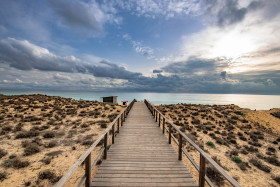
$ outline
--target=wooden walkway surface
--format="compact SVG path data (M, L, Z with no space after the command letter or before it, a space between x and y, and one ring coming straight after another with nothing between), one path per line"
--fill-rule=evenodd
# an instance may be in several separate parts
M155 122L153 117L144 103L140 102L136 102L127 117L123 127L120 130L120 132L115 139L115 143L110 148L108 152L107 159L103 161L96 174L92 182L92 186L198 186L193 178L187 169L181 161L178 161L178 155L171 145L168 143L168 139L163 135L161 130Z

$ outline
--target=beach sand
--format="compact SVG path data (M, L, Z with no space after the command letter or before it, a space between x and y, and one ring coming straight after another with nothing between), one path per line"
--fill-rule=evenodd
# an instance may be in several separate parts
M4 96L0 94L0 186L52 186L77 160L104 130L111 121L123 110L124 106L114 105L102 103L95 101L87 101L41 95ZM84 166L80 166L75 174L67 184L67 186L75 186L83 174ZM101 146L97 146L99 147L92 155L94 156Z
M235 105L202 105L179 104L175 105L158 105L157 108L182 131L193 140L203 149L229 173L233 177L243 186L250 187L254 187L279 186L280 168L280 119L271 115L271 113L280 112L280 109L272 109L268 111L256 111L240 108ZM208 177L212 179L217 186L230 186L208 163L207 171ZM186 142L184 147L199 166L199 153ZM198 182L198 173L191 164L185 156L183 161ZM177 145L173 144L174 148L177 149ZM175 138L179 135L175 133Z

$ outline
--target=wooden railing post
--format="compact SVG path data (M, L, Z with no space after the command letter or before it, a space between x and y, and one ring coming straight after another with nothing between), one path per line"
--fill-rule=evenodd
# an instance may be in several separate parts
M163 130L162 131L164 135L165 132L165 118L163 118L163 122L162 126Z
M125 115L126 111L124 109L123 116L123 120L125 123Z
M160 112L158 115L158 124L160 128L160 123L161 119Z
M155 118L156 116L155 120L157 123L157 110L155 113Z
M171 124L169 122L169 144L171 144Z
M86 157L85 162L85 174L86 178L85 185L86 187L90 187L91 185L91 181L92 183L91 178L91 153Z
M205 185L205 169L206 171L205 164L205 159L201 153L200 154L200 162L199 177L199 187L204 187Z
M120 128L119 119L118 117L117 124L117 131L119 134L120 130L119 132Z
M108 134L107 132L104 137L104 157L102 158L107 159L107 144L108 136L107 138Z
M112 144L114 144L115 140L115 123L112 127Z
M123 114L121 114L121 126L123 126Z
M179 146L178 155L178 160L182 160L182 136L183 135L179 134L179 143L178 148Z

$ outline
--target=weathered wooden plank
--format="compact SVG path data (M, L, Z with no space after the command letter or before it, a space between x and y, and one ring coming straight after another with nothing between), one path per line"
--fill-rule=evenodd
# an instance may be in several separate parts
M118 153L112 154L112 153L109 155L116 157L114 158L123 157L135 157L144 158L149 157L149 158L151 157L156 158L161 157L165 158L165 157L169 156L171 157L175 155L173 154L163 154L159 155L149 154L128 154L130 155L126 154L116 154Z
M133 149L132 150L136 149L149 150L170 150L170 148L166 147L148 147L142 146L144 147L135 148L137 147L127 147L127 149L119 147L120 148L115 148L113 147L109 149L113 150L121 150L122 149L129 150Z
M131 153L126 154L110 153L110 155L114 156L116 158L120 156L125 156L130 157L128 156L135 157L152 157L150 156L155 157L164 157L171 156L169 157L175 156L174 153L168 153L159 155L149 154L142 154L144 153L136 154L133 153L129 154Z
M145 151L141 152L126 151L121 153L115 152L111 152L107 154L110 155L126 155L128 154L133 155L154 155L155 152L149 152L147 151L143 152ZM160 151L158 152L162 155L168 155L166 156L170 155L174 155L175 154L174 152Z
M109 160L123 160L134 161L138 161L147 162L156 160L157 159L153 159L147 158L148 159L141 158L143 159L131 158L122 158L124 159L120 158L106 158ZM159 161L157 162L168 161L172 161L175 159L171 158L166 158L162 159Z
M178 186L193 187L197 187L197 184L192 182L188 183L128 183L118 182L120 183L112 182L114 183L110 182L94 182L93 181L92 186L139 186L137 187L142 186L161 186L159 187L166 186Z
M184 171L187 169L183 168L164 167L156 168L140 167L116 167L113 166L109 167L100 167L99 170L125 170L142 171Z
M192 175L190 174L176 174L171 173L167 174L97 174L96 173L95 178L192 178Z
M151 154L159 154L163 153L174 154L177 152L170 150L146 150L148 149L144 150L146 149L141 150L140 148L135 150L131 149L130 150L120 149L115 149L109 152L108 154L113 153L111 154L116 153L127 153L134 154L132 153L139 154L137 153L141 154L140 153L146 154L150 153Z
M148 164L129 164L125 163L119 164L113 164L109 163L111 164L103 164L102 167L123 167L121 166L126 167L137 167L141 168L143 167L148 168L152 167L150 168L164 168L168 167L179 168L185 168L185 166L183 165L176 165L168 164L170 165L166 164L163 165L159 164L152 164L154 165Z
M106 163L114 164L118 164L129 163L127 164L132 163L139 164L143 162L137 161L115 161L105 160L101 163L104 164L108 164ZM178 161L176 161L172 160L174 161L164 162L155 162L157 161L145 162L148 164L152 164L150 165L157 164L161 164L165 165L163 164L172 165L170 164L175 165L176 165L180 164L178 165L183 165L183 163Z
M161 155L155 155L152 153L138 153L140 154L128 152L126 153L111 153L107 155L114 156L128 156L129 153L129 156L138 157L152 157L150 156L155 157L167 157L174 156L174 153L170 152L171 153L163 152L162 151Z
M144 148L145 147L135 147L134 149L132 148L126 148L128 149L122 148L110 148L110 152L132 152L130 151L141 152L143 151L148 152L153 152L157 153L158 151L165 152L170 152L175 153L175 151L174 150L166 149L160 149L154 150L154 149L151 150L153 147ZM149 148L150 148L151 149L147 149Z
M99 169L98 172L98 174L170 174L171 172L168 170L155 170L157 171L151 170L145 170L147 171L139 170L136 171L132 170L107 170ZM186 170L184 171L181 170L177 171L172 171L172 175L173 174L188 174L190 173Z
M96 178L95 181L98 182L119 182L136 183L141 183L158 182L163 183L167 182L174 183L180 182L179 183L187 182L186 183L190 182L194 182L194 179L192 178L152 178L148 177L150 178Z

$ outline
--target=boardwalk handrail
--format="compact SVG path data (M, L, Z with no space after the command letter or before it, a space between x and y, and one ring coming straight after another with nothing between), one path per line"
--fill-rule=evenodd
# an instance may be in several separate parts
M171 142L171 136L175 141L175 143L179 146L179 150L178 159L182 161L182 154L183 152L186 156L194 166L199 173L199 185L200 187L204 187L205 183L205 179L210 186L214 186L205 174L206 172L205 161L207 161L233 186L236 187L241 187L241 185L234 179L220 166L204 151L197 145L188 137L165 116L156 108L152 105L145 99L144 101L150 111L155 118L156 122L158 121L160 127L161 121L162 121L163 133L165 128L168 131L169 135L169 145ZM198 167L194 161L188 153L183 149L182 144L182 137L200 153L200 166ZM171 128L172 126L175 130L175 131L179 133L179 140L177 140L171 132ZM169 128L165 127L165 122L168 122L169 126Z
M78 185L79 186L81 186L86 181L85 186L87 187L91 186L91 171L104 151L104 155L103 156L105 160L107 156L107 152L108 132L109 134L112 129L112 143L114 143L114 140L115 132L119 132L115 130L115 125L116 121L118 125L118 131L120 126L121 124L121 127L123 123L128 114L136 100L134 99L125 109L121 111L121 112L110 124L104 131L90 147L86 150L84 154L79 157L79 158L72 166L64 175L54 186L57 187L61 187L68 181L79 166L84 162L85 162L85 174L81 179ZM96 147L100 142L103 138L104 140L104 146L99 152L95 158L95 159L91 164L91 153Z

